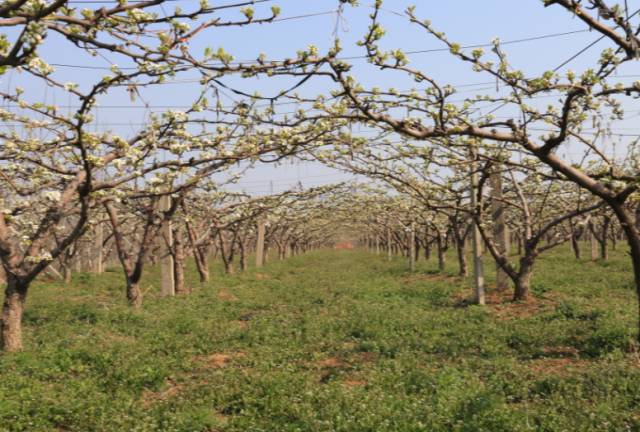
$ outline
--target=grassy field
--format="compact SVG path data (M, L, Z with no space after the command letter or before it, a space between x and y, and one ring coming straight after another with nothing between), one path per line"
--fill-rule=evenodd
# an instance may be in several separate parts
M79 273L70 286L55 282L39 284L32 290L25 317L26 352L0 356L0 431L541 431L640 430L640 361L633 340L636 329L636 306L627 256L619 250L608 263L575 262L568 250L557 250L541 257L534 279L535 301L528 304L507 304L494 292L487 307L466 306L470 283L455 277L453 266L447 275L437 275L434 263L421 262L417 272L410 274L401 258L389 263L381 257L357 251L322 251L283 262L272 262L263 271L231 276L215 275L206 287L192 280L193 296L163 299L156 297L157 274L151 271L143 285L147 291L143 310L134 312L125 305L120 272L114 271L98 277Z

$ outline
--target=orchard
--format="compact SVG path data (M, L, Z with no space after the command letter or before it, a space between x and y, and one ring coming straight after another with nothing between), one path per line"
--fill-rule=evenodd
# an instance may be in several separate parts
M4 289L0 338L0 431L440 431L639 430L640 342L640 137L636 124L640 92L640 2L605 0L522 0L522 6L500 2L430 2L331 0L312 2L241 0L234 2L171 0L6 0L0 3L0 285Z

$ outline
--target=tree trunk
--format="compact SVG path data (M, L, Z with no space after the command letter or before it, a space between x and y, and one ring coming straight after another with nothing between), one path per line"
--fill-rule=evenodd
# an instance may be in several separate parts
M514 301L524 301L529 298L531 277L533 272L534 259L526 251L524 256L520 259L520 267L515 282Z
M248 267L248 255L246 249L247 249L246 245L244 241L243 241L238 242L238 243L240 251L240 268L241 272L243 272L247 271Z
M431 246L432 246L427 236L425 236L424 256L426 261L430 260L431 254Z
M468 277L468 267L466 255L465 245L465 241L456 241L457 256L459 265L459 275L463 277Z
M640 342L640 226L636 227L638 220L634 221L630 213L626 210L622 204L609 202L626 236L628 244L630 248L630 255L631 255L637 301L638 318L638 331L637 338ZM636 218L640 212L636 211Z
M220 254L223 261L225 273L228 274L233 274L234 272L233 262L234 254L234 240L229 241L229 240L224 238L221 231L218 232Z
M190 223L185 222L187 235L189 240L197 270L199 274L201 284L209 281L208 258L208 252L209 246L203 245L198 245L196 241L196 237L193 228Z
M233 264L233 262L229 261L225 269L226 273L229 274L235 274L235 268Z
M66 284L67 284L71 283L72 279L72 271L69 265L67 264L66 264L62 266L61 271L62 269L63 279Z
M573 228L573 232L571 238L571 243L574 254L576 259L579 260L581 259L581 251L579 241L580 238L577 232Z
M202 263L196 267L198 267L198 269L201 283L205 283L209 282L210 276L209 272L207 268L206 263Z
M598 257L598 244L597 239L593 231L589 231L589 236L591 255L591 261L597 261Z
M133 281L131 278L127 277L126 295L129 305L137 309L141 307L142 303L142 293L139 285L139 281Z
M603 261L607 261L609 257L608 238L608 234L610 222L610 216L605 216L603 222L600 243L600 256Z
M196 265L197 270L199 274L200 280L201 283L205 283L209 281L209 272L207 264L208 260L206 255L204 251L197 249L199 248L194 248L194 258Z
M437 239L437 245L438 263L439 269L442 273L445 269L446 261L444 246L442 238L442 236L438 232Z
M182 230L178 228L174 230L173 236L174 248L174 268L175 290L175 294L186 294L188 291L185 285L185 254L183 236Z
M21 284L13 277L9 275L5 292L5 296L2 313L2 346L4 351L9 352L16 352L22 350L23 346L22 335L22 319L27 290L27 285Z
M225 260L224 263L225 274L234 274L235 272L235 270L232 261L228 260Z

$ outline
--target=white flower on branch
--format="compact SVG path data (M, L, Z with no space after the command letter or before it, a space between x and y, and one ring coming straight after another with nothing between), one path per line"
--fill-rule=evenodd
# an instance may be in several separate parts
M53 202L60 200L61 196L61 195L59 191L45 191L41 193L41 197L45 200Z

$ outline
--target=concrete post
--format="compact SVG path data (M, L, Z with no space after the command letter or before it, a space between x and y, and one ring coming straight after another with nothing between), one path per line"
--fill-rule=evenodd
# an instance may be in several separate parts
M264 263L265 252L264 248L265 244L265 231L266 229L265 222L262 218L258 222L257 226L256 255L256 267L258 268L263 267Z
M491 174L492 202L492 209L493 231L494 238L498 252L504 255L508 255L510 250L508 229L504 212L506 207L502 201L503 195L503 189L502 176L499 168L495 168ZM509 278L507 274L496 261L496 286L498 290L502 291L509 288Z
M410 226L409 239L409 267L411 272L415 271L416 265L416 256L415 251L416 241L415 234L416 236L415 229L415 222L412 222Z
M104 268L103 263L104 259L103 254L104 228L102 223L100 223L95 227L94 251L94 255L92 265L92 273L100 274L104 272Z
M478 305L485 305L485 290L484 271L482 257L482 241L480 232L475 219L472 219L472 235L474 270L475 300ZM470 199L471 209L475 214L478 204L477 197L478 181L476 157L477 149L472 144L470 155L471 164L470 165L471 172Z
M162 227L161 234L162 238L160 239L163 251L160 264L161 268L161 294L164 296L171 296L175 295L175 287L174 264L173 257L169 250L173 243L172 225L170 221ZM171 206L171 198L168 194L161 197L160 208L163 212L169 210Z

